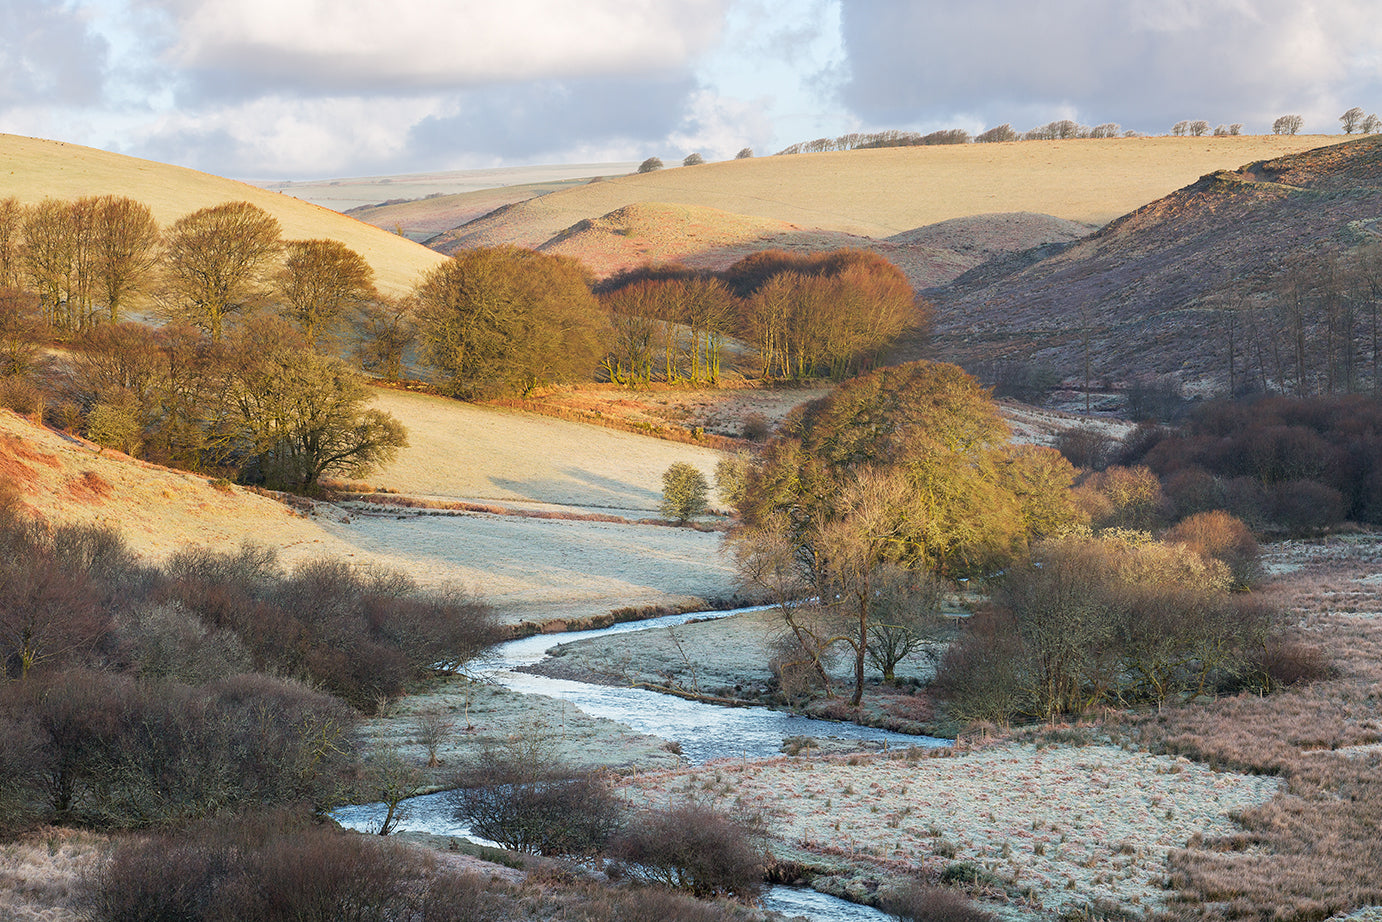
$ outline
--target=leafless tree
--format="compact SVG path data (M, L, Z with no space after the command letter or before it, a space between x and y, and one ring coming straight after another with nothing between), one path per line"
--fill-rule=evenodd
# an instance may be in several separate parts
M700 165L705 163L704 157L698 152L694 152L687 155L683 160L683 166L688 166Z
M1346 111L1339 117L1344 133L1350 135L1359 130L1365 118L1365 111L1360 107L1352 107Z
M754 150L750 147L745 147L738 152L735 157L736 160L746 159L750 159L754 157Z
M282 250L279 222L261 208L241 200L204 208L180 218L169 229L165 246L166 290L169 312L206 330L214 342L220 342L226 317L249 310L261 303L266 296L266 282Z
M1020 138L1009 122L986 130L975 137L975 143L994 143L1015 141Z
M357 309L376 297L373 269L358 253L338 241L329 239L292 240L287 243L284 266L278 277L278 288L283 300L281 309L284 316L296 324L311 345L315 348L323 336L329 335L337 322L349 309Z
M1098 139L1101 138L1116 138L1120 136L1122 132L1121 126L1116 123L1105 123L1094 126L1090 131L1090 137Z
M385 297L379 297L360 305L358 310L350 319L353 335L353 354L363 369L388 381L397 381L402 375L404 360L418 339L412 300Z
M0 289L16 288L20 282L20 267L19 249L22 236L22 226L23 210L15 196L0 199Z
M148 291L155 274L159 254L160 232L148 206L126 197L107 195L92 200L95 285L105 300L110 322L119 322L122 309L130 297Z
M1184 136L1189 132L1190 124L1189 120L1183 120L1172 126L1171 132L1173 136L1180 137Z
M1273 123L1273 133L1279 135L1297 135L1303 126L1303 117L1297 114L1289 114L1278 117Z

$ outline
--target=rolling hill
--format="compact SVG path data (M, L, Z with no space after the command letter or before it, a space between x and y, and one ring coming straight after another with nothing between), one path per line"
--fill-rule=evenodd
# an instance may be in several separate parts
M379 287L387 293L400 294L411 288L419 275L443 260L437 253L403 238L325 208L255 186L175 166L148 161L71 144L0 134L0 199L12 196L27 204L49 197L69 199L87 195L117 194L141 201L150 207L162 227L196 209L226 201L247 200L277 217L289 239L335 238L360 253L374 267Z
M1080 367L1087 337L1094 376L1125 380L1135 374L1173 374L1185 383L1216 389L1227 383L1229 334L1234 333L1235 374L1273 375L1264 365L1270 345L1272 291L1293 258L1341 253L1364 242L1382 240L1382 137L1374 136L1214 172L1107 225L1097 233L1048 258L991 263L959 278L950 288L936 292L935 354L972 365L1005 360L1035 362L1068 372ZM1321 322L1322 300L1308 294L1311 326ZM1230 328L1226 308L1243 308Z
M510 244L560 252L583 260L598 277L641 263L675 260L700 267L721 269L751 251L768 247L814 252L849 246L876 250L900 266L918 289L941 285L986 259L1037 246L1068 242L1213 170L1311 148L1339 139L1245 135L1237 138L1145 138L896 148L770 157L713 163L591 181L556 190L514 188L442 199L453 209L493 203L495 210L426 241L441 252L497 244ZM371 213L370 220L390 220L400 227L435 226L439 203L414 202Z

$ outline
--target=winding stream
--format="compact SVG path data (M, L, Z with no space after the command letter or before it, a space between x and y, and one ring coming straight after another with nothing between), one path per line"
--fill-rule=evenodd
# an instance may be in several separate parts
M748 609L708 613L690 613L621 624L598 630L529 637L500 644L476 670L489 680L518 692L556 697L589 714L616 720L642 732L679 743L683 756L694 765L721 758L769 758L780 754L783 738L794 736L876 741L893 748L947 746L950 741L802 717L761 707L722 707L635 688L605 686L544 677L514 670L539 662L552 646L586 638L679 625L691 620L726 617ZM807 890L778 886L765 890L764 907L822 922L878 922L892 918L876 910ZM469 836L469 830L450 816L444 792L408 800L399 828L446 836ZM342 825L363 830L377 829L384 810L381 804L345 807L333 814Z

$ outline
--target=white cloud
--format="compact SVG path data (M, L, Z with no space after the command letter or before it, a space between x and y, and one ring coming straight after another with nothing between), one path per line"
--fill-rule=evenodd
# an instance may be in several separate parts
M718 39L728 0L513 0L458 2L454 0L407 0L398 4L368 0L150 0L161 3L176 23L177 37L169 59L184 70L239 74L250 86L260 81L322 91L362 92L400 87L461 88L494 82L676 70Z

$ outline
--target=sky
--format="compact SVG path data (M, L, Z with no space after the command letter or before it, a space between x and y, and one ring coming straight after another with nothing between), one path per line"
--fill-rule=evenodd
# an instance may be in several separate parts
M709 160L728 159L745 146L764 156L796 142L860 131L963 128L973 133L1007 122L1019 131L1064 118L1160 135L1182 118L1242 124L1247 133L1265 133L1279 114L1301 114L1309 133L1338 133L1340 113L1354 106L1382 113L1382 2L1359 0L940 0L204 0L0 0L0 132L63 140L244 179L297 180L552 163L597 163L659 157L670 164L695 151Z

